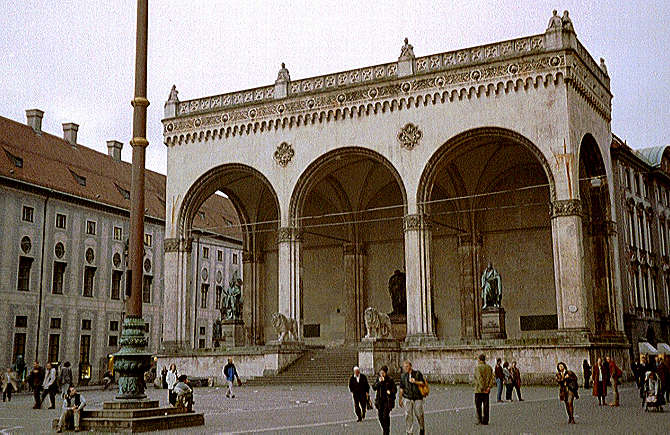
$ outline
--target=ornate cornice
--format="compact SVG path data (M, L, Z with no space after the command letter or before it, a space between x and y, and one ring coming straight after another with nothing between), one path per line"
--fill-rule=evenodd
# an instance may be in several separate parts
M425 214L410 214L403 217L403 232L412 231L427 230L431 228L431 224Z
M556 200L551 202L551 218L566 216L583 216L583 210L581 201L577 199L570 199L568 200Z

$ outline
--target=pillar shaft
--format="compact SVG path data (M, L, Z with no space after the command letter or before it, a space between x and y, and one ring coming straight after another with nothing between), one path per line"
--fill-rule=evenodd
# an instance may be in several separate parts
M279 267L278 276L279 282L278 308L280 313L284 314L286 317L294 319L298 322L299 327L298 335L302 338L302 319L300 269L300 258L301 236L299 228L295 227L282 227L278 229L277 239L278 245Z
M243 316L245 327L246 339L247 345L257 345L263 342L263 303L262 274L263 260L261 252L253 253L246 250L243 254Z
M364 276L365 256L364 245L355 243L345 243L343 247L344 279L344 285L345 299L344 303L345 325L345 342L355 342L360 340L363 335L363 313L366 307L367 301L367 297L364 286Z
M479 264L479 253L481 249L481 239L474 235L470 234L459 236L458 245L458 250L460 265L460 301L461 323L461 338L472 338L479 337L480 319L480 308L479 285L477 273L480 269Z
M405 215L403 220L405 249L406 282L407 302L407 340L423 337L434 338L435 336L433 329L432 314L431 274L430 267L430 247L432 236L431 230L425 215L421 214Z

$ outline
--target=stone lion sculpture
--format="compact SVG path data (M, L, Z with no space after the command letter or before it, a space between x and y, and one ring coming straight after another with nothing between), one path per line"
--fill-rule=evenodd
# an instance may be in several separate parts
M368 307L364 312L364 319L367 333L365 338L392 338L392 328L389 316L385 313L379 312L375 307Z
M297 340L298 334L298 326L296 320L288 318L283 314L278 312L272 315L272 324L275 331L278 335L278 341L282 343L288 334L290 340Z

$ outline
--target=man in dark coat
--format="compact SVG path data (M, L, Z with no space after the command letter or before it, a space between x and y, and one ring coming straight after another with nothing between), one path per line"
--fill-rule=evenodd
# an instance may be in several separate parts
M354 367L354 373L349 382L349 389L353 396L354 408L359 422L365 418L367 404L369 399L369 391L370 387L366 376L361 373L359 367Z
M41 406L41 400L40 396L45 375L44 369L40 366L38 361L35 361L32 369L28 375L26 379L33 391L34 399L35 403L32 409L39 409Z
M383 431L383 435L390 435L390 413L395 404L396 391L396 386L394 381L388 373L388 366L382 366L379 372L379 377L372 387L376 391L375 402L375 407L377 408L379 420Z

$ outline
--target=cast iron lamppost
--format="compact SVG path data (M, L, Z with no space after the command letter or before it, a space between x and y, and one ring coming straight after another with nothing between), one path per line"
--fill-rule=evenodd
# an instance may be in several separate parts
M148 341L144 334L145 324L142 315L143 255L145 200L145 150L148 145L146 137L146 113L149 102L146 97L147 79L147 39L148 17L148 0L137 0L136 56L135 69L135 86L134 97L131 103L133 107L133 136L130 142L133 151L132 165L129 255L130 265L126 278L130 285L130 296L126 302L126 312L120 342L121 348L114 356L114 368L120 375L118 383L119 389L116 400L139 400L146 399L144 379L144 373L151 368L151 354L145 351Z

